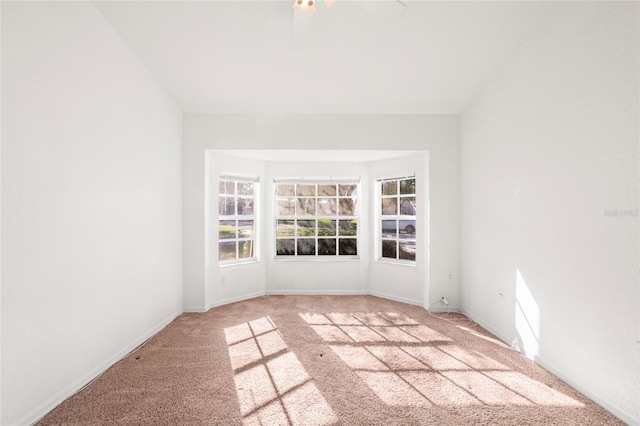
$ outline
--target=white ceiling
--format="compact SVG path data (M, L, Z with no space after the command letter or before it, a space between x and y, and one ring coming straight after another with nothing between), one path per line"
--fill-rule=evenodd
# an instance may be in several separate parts
M408 1L404 19L395 22L370 13L358 1L340 0L329 10L319 3L313 22L311 45L303 50L291 48L292 0L263 1L116 1L94 2L100 11L142 61L186 112L233 113L389 113L394 114L461 113L525 41L558 6L558 2L522 1Z

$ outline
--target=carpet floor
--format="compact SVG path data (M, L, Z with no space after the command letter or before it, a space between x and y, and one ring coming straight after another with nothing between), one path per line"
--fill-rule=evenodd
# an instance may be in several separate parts
M113 366L89 386L65 401L41 420L39 425L408 425L615 425L624 423L545 370L502 343L492 335L460 314L448 314L447 321L433 316L422 308L370 296L267 296L211 309L208 313L189 313L181 315L143 346Z

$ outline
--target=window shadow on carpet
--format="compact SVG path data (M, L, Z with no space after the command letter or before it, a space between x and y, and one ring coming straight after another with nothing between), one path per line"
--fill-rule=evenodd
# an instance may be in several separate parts
M337 417L316 386L294 353L289 350L278 329L269 317L263 317L224 329L230 359L234 374L234 381L244 424L276 425L281 424L300 424L328 425L337 422Z
M404 315L388 313L301 313L300 316L381 401L390 406L447 406L502 405L568 407L583 407L584 404L489 357L478 352L464 348L438 332Z

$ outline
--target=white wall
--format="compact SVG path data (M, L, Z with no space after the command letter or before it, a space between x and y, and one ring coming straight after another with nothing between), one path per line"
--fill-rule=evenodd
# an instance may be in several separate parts
M359 221L359 260L328 260L280 259L274 260L275 254L274 236L275 232L272 212L266 215L266 237L263 241L264 259L267 265L267 294L366 294L365 276L369 263L369 235L364 229L368 229L368 213L370 209L368 194L360 194L359 199L360 216ZM368 188L369 181L365 163L355 162L323 162L298 161L294 162L267 162L267 179L264 194L264 202L273 212L274 199L271 187L274 178L317 177L348 177L361 178L361 188Z
M570 2L564 4L524 46L462 118L462 293L464 309L482 324L628 422L640 423L639 357L638 228L638 145L639 5L635 2ZM625 216L610 216L617 209Z
M378 257L377 253L372 253L372 261L368 267L367 281L369 293L383 297L418 305L428 308L431 303L431 310L439 310L445 306L435 300L443 296L451 297L457 302L457 287L453 290L447 281L443 286L441 281L435 283L435 290L430 287L429 266L430 250L434 250L429 247L429 187L430 183L429 172L428 153L421 153L407 157L397 158L392 160L371 162L368 166L368 171L373 182L380 178L395 176L399 177L415 173L416 179L416 201L417 211L416 234L416 263L412 266L377 261ZM369 234L376 235L377 222L373 222L369 229ZM371 199L375 199L375 185L371 189ZM377 218L377 202L372 208Z
M253 263L220 267L218 263L218 240L217 236L218 210L218 186L220 174L234 174L246 176L254 176L260 179L259 192L257 198L256 214L258 245L265 240L265 230L260 220L265 214L265 204L260 194L264 193L266 183L265 162L257 160L223 154L217 151L205 151L205 172L208 177L205 181L205 201L204 230L205 250L204 254L205 274L205 293L206 309L216 306L266 294L266 275L265 262L261 261ZM256 245L257 254L262 259L261 247ZM220 282L223 276L224 282Z
M431 222L430 277L435 302L444 291L452 299L452 305L458 303L459 197L459 120L457 116L393 115L213 115L185 114L183 143L184 197L184 289L185 310L206 310L210 306L207 291L209 284L215 281L207 278L205 230L205 150L416 150L429 151L430 218ZM317 286L317 279L309 282L311 268L321 267L310 263L276 262L272 260L272 247L263 245L263 257L267 263L267 279L265 283L267 292L322 292L323 288ZM334 293L350 293L367 292L367 260L370 253L361 252L364 262L344 262L335 270L327 284ZM308 175L311 167L328 167L321 166L282 164L266 165L267 181L283 170L300 175ZM427 296L422 290L413 293L389 291L389 295L410 300L414 303L428 305ZM343 175L344 165L329 163L335 172ZM358 165L364 176L368 166ZM447 277L449 270L453 271L453 279L449 281ZM427 277L412 277L412 283Z
M181 112L90 2L2 2L2 247L2 425L30 424L182 311L181 220Z

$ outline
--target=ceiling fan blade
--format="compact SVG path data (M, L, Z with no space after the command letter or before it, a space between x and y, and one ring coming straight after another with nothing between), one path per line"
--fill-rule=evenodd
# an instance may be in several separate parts
M407 8L406 4L399 0L376 0L370 1L366 0L362 0L357 2L366 10L373 15L386 20L394 22L398 22L403 19Z
M294 9L291 41L293 49L303 49L309 46L311 39L314 14L307 12Z

